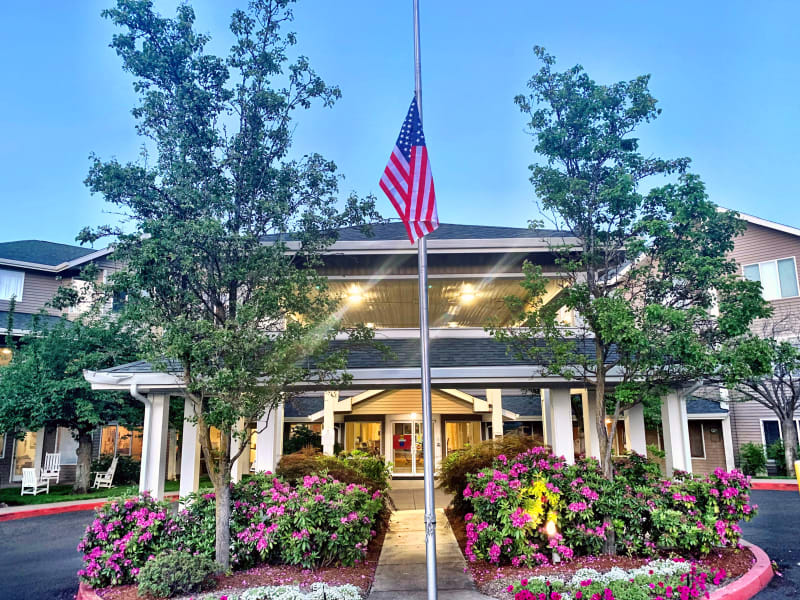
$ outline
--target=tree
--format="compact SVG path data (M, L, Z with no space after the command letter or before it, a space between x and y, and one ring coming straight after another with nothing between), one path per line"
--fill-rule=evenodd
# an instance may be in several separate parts
M148 355L159 367L166 357L179 360L186 396L194 406L202 453L216 493L216 559L222 570L229 569L231 465L248 446L241 423L260 419L294 394L292 384L342 385L347 381L345 352L330 350L329 343L342 328L336 313L339 301L328 293L326 279L317 272L323 253L336 239L338 229L376 219L373 200L350 196L339 209L336 166L315 154L294 160L290 158L294 114L316 102L331 105L341 92L325 84L302 56L290 63L288 53L296 37L280 30L292 19L288 0L252 0L247 11L234 11L230 27L235 43L225 58L206 52L207 36L194 32L194 11L187 5L179 5L175 19L158 16L147 0L118 0L116 7L102 13L124 31L115 35L111 45L122 59L123 68L133 76L141 103L133 110L139 134L146 137L156 157L126 164L94 158L86 184L129 216L128 232L111 226L82 232L83 241L106 235L118 236L114 255L128 266L112 280L117 293L127 293L127 313L150 328ZM370 338L368 328L350 330L351 341ZM211 427L220 430L219 448L211 448Z
M726 349L728 356L717 382L729 388L742 400L752 400L772 411L778 418L784 446L786 473L791 474L797 459L798 438L794 415L800 410L800 350L796 340L790 341L780 334L786 333L782 323L771 320L763 324L765 328L760 336L750 333L732 341Z
M31 333L21 340L10 364L0 368L0 430L22 435L27 431L34 431L44 427L66 427L78 442L76 476L73 490L77 493L85 493L89 486L92 445L92 431L102 424L114 421L130 424L141 424L141 408L132 404L126 395L115 392L93 391L83 376L83 369L98 370L136 359L136 338L125 323L116 319L87 314L72 322L63 317L49 326L36 316Z
M769 312L757 286L736 276L736 264L726 256L744 225L731 212L721 212L709 201L699 177L687 173L689 159L646 158L639 151L639 140L632 136L639 126L656 118L660 111L648 89L648 75L610 85L596 84L579 65L560 73L553 70L555 59L539 47L534 48L543 65L528 83L529 94L515 97L516 105L530 117L529 127L544 162L531 165L531 181L545 211L564 234L563 241L551 247L561 278L560 289L553 299L547 298L548 280L538 265L524 265L526 296L507 299L519 327L494 327L495 338L505 341L519 354L539 359L542 371L577 380L596 390L596 426L605 476L612 478L611 450L616 427L606 428L607 417L615 423L624 410L646 400L656 401L668 390L718 372L724 341L743 334L752 320ZM645 193L639 190L646 179L658 176L677 175L674 181ZM571 327L563 327L564 308L575 317Z

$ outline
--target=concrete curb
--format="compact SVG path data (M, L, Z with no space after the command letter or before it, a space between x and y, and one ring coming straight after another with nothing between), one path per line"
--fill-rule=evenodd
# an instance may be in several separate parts
M79 504L73 504L62 506L54 506L40 505L32 508L24 507L19 507L19 510L4 513L0 514L0 522L42 516L72 512L93 510L113 501L118 499L103 499L95 501L89 501ZM167 494L164 499L174 500L178 498L178 494Z
M76 600L102 600L102 598L97 594L93 588L82 582L79 585L78 592L76 596Z
M798 484L790 480L786 482L773 482L752 480L750 485L751 489L756 490L783 491L799 491Z
M747 542L743 541L743 545L751 550L756 559L755 563L748 572L738 579L722 588L717 590L710 595L709 600L749 600L768 585L774 574L769 556L761 548Z

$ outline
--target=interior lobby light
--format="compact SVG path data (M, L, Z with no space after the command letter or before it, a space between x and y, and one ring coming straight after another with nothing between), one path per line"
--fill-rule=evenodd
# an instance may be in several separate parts
M471 285L465 285L462 289L459 298L461 303L468 304L475 300L476 295Z
M352 304L360 304L363 300L363 295L360 288L354 286L348 293L347 300Z
M449 321L446 325L450 328L454 328L458 327L458 322L456 321Z
M371 322L367 322L366 324L365 322L365 326L370 329L374 329L375 327L375 323Z
M0 348L0 366L8 365L11 361L13 353L10 348Z

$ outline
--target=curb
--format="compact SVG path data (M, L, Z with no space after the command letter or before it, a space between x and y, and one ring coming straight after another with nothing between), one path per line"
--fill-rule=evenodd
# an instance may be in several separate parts
M102 600L102 598L97 594L93 588L82 582L79 585L78 592L76 596L76 600Z
M757 480L752 480L750 485L751 489L756 490L785 491L798 491L798 483L790 481L785 482L760 482Z
M774 575L770 559L766 553L758 546L742 541L742 545L750 549L756 559L755 564L740 578L722 588L717 590L710 595L709 600L749 600L768 585ZM94 600L87 597L85 600Z
M72 512L85 511L94 510L117 499L116 498L111 500L105 499L98 501L66 506L43 506L35 508L22 508L17 511L0 514L0 522L43 516ZM178 498L178 494L169 494L164 497L171 500Z

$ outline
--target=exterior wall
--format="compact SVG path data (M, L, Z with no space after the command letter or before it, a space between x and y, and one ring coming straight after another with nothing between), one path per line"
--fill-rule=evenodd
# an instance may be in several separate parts
M10 483L12 463L13 447L15 441L12 435L6 434L2 443L3 447L0 450L0 487L8 486Z
M375 414L422 413L421 391L417 389L403 389L384 393L372 398L353 404L352 415ZM459 401L446 394L432 389L432 413L459 414L475 414L471 404Z
M690 424L701 424L703 428L703 438L705 453L705 459L692 457L692 470L694 474L711 474L715 469L719 468L726 469L725 451L722 430L722 420L689 420Z
M800 237L778 231L757 225L748 223L745 233L735 239L734 246L731 256L740 266L740 272L743 265L767 261L794 257L796 263L800 263ZM790 328L800 335L800 297L774 300L770 302L774 312L772 319ZM766 324L758 322L754 326L754 331L761 334ZM798 269L800 264L795 264Z
M50 301L59 287L70 284L71 280L67 278L58 280L56 274L42 274L34 272L26 271L24 276L23 293L22 299L17 301L15 311L22 313L35 313L42 309L46 303ZM0 312L9 310L10 301L0 300ZM62 312L47 308L48 313L52 315L58 315ZM4 266L3 269L10 270L19 270Z
M779 420L775 413L755 401L734 401L735 394L731 393L732 400L729 404L734 451L736 458L737 466L739 462L739 451L742 445L749 442L759 444L763 444L761 420ZM800 419L800 409L795 412L795 419Z

